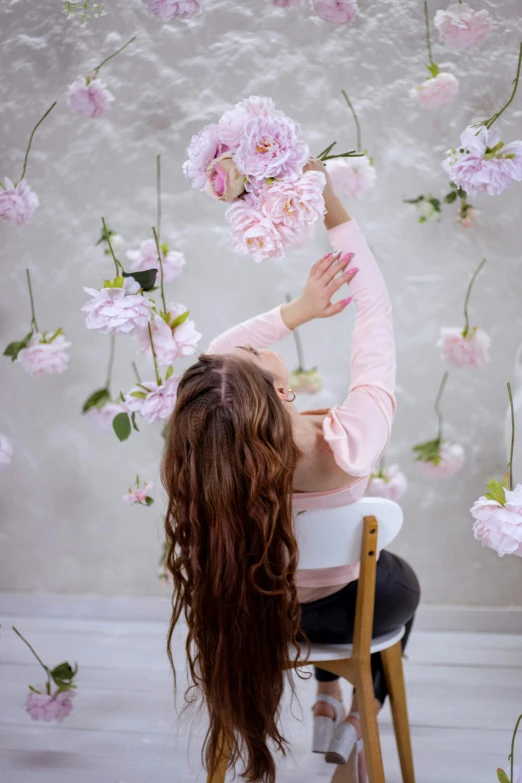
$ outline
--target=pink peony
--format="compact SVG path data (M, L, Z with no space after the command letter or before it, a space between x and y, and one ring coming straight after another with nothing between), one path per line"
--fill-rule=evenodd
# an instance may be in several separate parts
M233 160L230 152L225 152L209 164L208 169L208 177L205 189L205 193L215 199L230 202L242 195L245 190L245 176L239 172Z
M113 95L106 87L103 81L93 73L84 76L79 76L69 87L66 96L66 102L72 112L87 118L96 118L102 116L110 108L110 104L115 100Z
M401 471L398 465L394 464L387 468L371 475L365 494L369 497L380 497L389 499L395 501L399 501L406 491L408 486L408 482L406 476Z
M443 38L446 44L456 49L466 49L479 45L488 37L492 30L492 22L487 10L474 12L467 3L456 3L451 5L445 10L438 10L435 15L434 22L436 27Z
M440 339L437 344L443 359L453 366L461 368L479 368L489 361L488 349L490 344L490 337L482 330L475 327L469 331L467 337L463 336L462 329L457 327L453 328L442 327Z
M437 76L426 79L422 84L414 88L410 92L411 96L417 98L422 105L426 108L438 108L454 100L459 92L459 81L453 74L449 73L441 72Z
M321 19L334 24L342 24L354 22L358 12L358 8L356 0L313 0L313 8L315 12Z
M238 169L250 180L261 181L271 178L295 178L302 175L303 168L310 156L309 148L301 138L301 127L284 115L280 116L268 116L252 116L246 121L241 138L233 156Z
M204 190L208 176L207 170L210 163L224 151L218 135L218 126L214 124L209 124L202 129L198 134L194 134L187 150L188 158L183 165L183 171L186 178L192 181L192 186L197 189Z
M454 444L444 441L440 447L438 462L424 460L420 460L419 463L425 475L432 477L443 477L447 478L452 476L461 470L465 461L465 453L463 447L459 444Z
M129 488L128 492L121 498L123 502L132 504L151 505L153 501L149 496L148 493L154 486L153 482L138 482L139 486L134 488Z
M160 285L160 275L159 271L160 267L155 239L148 239L143 241L138 249L126 251L126 257L132 262L131 271L136 272L151 269L158 269L158 273L155 284ZM171 282L179 278L186 261L183 253L176 251L170 251L167 245L163 244L160 248L164 279L166 283Z
M125 397L125 402L131 412L138 412L150 423L166 419L170 416L175 406L178 383L178 378L172 376L159 386L154 382L148 382L132 389ZM136 394L145 396L135 396Z
M478 217L480 213L478 209L474 207L465 205L465 208L461 207L459 214L458 221L463 228L470 228L474 223Z
M497 195L522 180L522 141L516 141L506 145L501 141L499 133L484 126L469 127L460 135L461 144L459 148L447 151L446 158L441 165L456 185L471 195L486 193L490 195Z
M58 334L54 339L47 341L45 335L36 332L31 338L26 348L22 349L19 353L17 359L28 373L34 377L38 377L45 374L61 374L67 369L69 361L69 356L66 349L70 347L72 343L66 341L62 334Z
M294 234L298 234L309 225L324 217L325 207L323 192L326 182L326 178L322 172L310 171L305 173L297 180L286 182L276 182L265 187L260 193L258 208L263 215L271 220L281 230L285 229Z
M376 173L373 165L366 154L364 157L342 158L335 159L327 162L327 169L336 190L342 195L348 198L364 199L368 192L374 188L376 181Z
M502 504L496 500L492 500L482 496L472 505L471 514L476 520L473 526L473 532L476 539L482 541L482 545L495 550L501 556L508 554L522 555L522 485L518 484L513 491L505 489L506 505Z
M295 7L299 5L303 0L268 0L274 5L278 7L283 8Z
M0 433L0 467L4 467L10 464L13 452L13 447L11 441L4 435Z
M220 142L229 149L234 150L238 147L246 123L250 118L255 116L264 117L285 117L284 113L276 108L273 99L255 96L252 96L239 102L231 109L224 113L218 123L218 133Z
M164 21L169 21L175 17L185 19L193 18L201 13L203 9L203 4L202 0L142 0L151 14L158 16Z
M6 177L0 185L0 219L12 222L21 225L28 224L32 220L34 212L39 205L39 201L38 197L29 187L23 179L15 186L13 182Z
M137 328L144 328L150 319L151 301L139 294L140 286L133 278L128 277L124 279L123 287L108 287L100 290L85 288L83 289L93 298L80 309L87 313L85 324L88 329L98 329L104 334L126 334L131 333Z
M202 335L196 331L194 321L188 320L173 328L171 324L181 315L187 312L187 308L182 305L170 304L167 308L168 322L159 314L155 314L150 324L156 358L159 365L171 365L176 359L194 354L198 343ZM136 330L134 336L139 346L138 353L147 355L152 358L149 332L147 328Z
M322 387L322 380L320 375L316 368L309 370L298 369L289 375L289 385L292 390L297 393L310 394L314 394L320 391Z
M232 228L232 237L235 250L244 254L251 254L255 262L260 262L269 258L276 258L280 259L284 257L284 247L291 242L293 237L291 232L281 233L271 220L265 216L252 202L246 199L241 199L231 204L226 213L226 217Z
M86 418L103 430L110 430L112 427L112 422L117 414L128 411L126 407L122 402L116 403L108 402L100 408L94 406L88 409L84 414Z
M70 714L73 708L73 703L72 699L75 694L70 690L61 693L54 697L46 693L46 686L41 686L41 693L29 692L26 699L25 709L33 720L42 720L48 722L54 721L61 722Z

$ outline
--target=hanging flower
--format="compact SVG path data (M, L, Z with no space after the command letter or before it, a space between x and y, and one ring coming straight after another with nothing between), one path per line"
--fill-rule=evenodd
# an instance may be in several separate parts
M356 0L313 0L313 11L322 19L333 24L350 24L354 22L358 12L358 8Z
M154 239L147 239L142 242L137 250L130 250L126 252L126 257L132 262L131 271L145 271L151 269L160 269L157 248ZM178 279L181 275L186 262L184 254L177 251L171 251L166 243L161 245L161 259L163 268L164 282L168 283Z
M459 81L453 74L446 72L437 72L436 75L428 78L418 86L414 88L410 91L411 96L415 98L426 108L436 109L453 101L459 93Z
M79 76L69 87L66 96L66 102L72 112L81 116L88 118L98 118L107 112L111 104L115 99L113 95L107 88L104 82L92 72L84 76Z
M109 247L109 240L113 250L121 249L124 243L123 238L120 234L107 227L107 229L103 228L100 236L95 246L104 245L104 255L111 256L111 251Z
M459 210L458 221L460 225L464 228L468 228L472 227L478 217L480 213L478 209L470 205L465 202L461 202L461 205Z
M154 500L148 493L154 486L153 482L141 482L137 475L134 488L129 488L128 492L122 497L122 501L131 504L137 504L147 506L154 504Z
M482 545L495 550L499 556L510 554L522 556L522 484L517 485L513 491L508 490L498 482L492 481L488 485L489 492L485 496L481 496L472 506L471 513L475 520L473 527L473 532L476 539L482 542Z
M386 468L380 468L377 473L372 473L365 493L367 497L380 497L389 499L398 502L406 491L408 486L408 482L406 477L397 464L393 464Z
M0 467L4 467L10 464L12 458L13 452L13 446L11 442L7 436L0 433Z
M134 387L125 397L125 402L129 410L136 413L140 413L149 423L153 423L159 420L167 419L171 414L175 406L179 379L173 376L166 379L164 383L160 384L153 382L147 382Z
M432 477L448 478L454 475L461 470L465 462L465 452L462 445L445 441L433 441L413 447L417 454L417 460L420 464L421 468L425 475Z
M74 695L73 691L76 687L74 679L78 671L78 664L73 668L66 661L51 669L44 664L33 648L16 628L12 626L13 631L22 639L44 670L47 676L47 681L40 689L29 686L30 692L27 696L25 708L29 715L35 720L54 721L61 722L69 715L73 707L72 699ZM53 693L53 685L57 687Z
M177 359L194 354L202 335L196 331L194 322L189 320L189 311L184 305L176 304L169 304L165 313L155 313L150 323L150 333L148 328L138 330L133 334L139 346L138 353L147 355L152 359L151 334L158 365L170 365Z
M30 188L24 179L20 180L16 186L12 181L6 177L0 185L0 219L20 225L28 224L32 220L34 212L39 205L39 200L37 195Z
M65 338L60 328L51 337L47 337L45 333L34 333L28 342L27 347L22 349L18 354L17 360L31 376L36 377L46 374L61 374L67 369L70 357L66 350L72 345Z
M204 190L206 185L208 174L208 167L211 162L221 155L223 151L223 145L220 141L217 124L209 124L196 134L192 136L191 141L187 150L188 158L183 165L183 171L186 178L192 181L192 186L199 190Z
M199 15L203 10L203 0L142 0L152 15L158 16L164 21L169 21L174 18L189 19Z
M327 169L335 188L339 193L347 198L355 198L360 200L364 199L367 195L375 186L377 175L371 160L366 154L360 157L338 158L328 162Z
M465 49L482 44L490 34L492 30L492 23L488 10L473 11L467 3L462 2L452 4L445 10L440 9L435 13L434 24L443 38L445 43L455 49Z
M436 198L429 192L428 196L421 195L414 199L404 199L403 202L408 204L412 204L416 206L418 214L418 221L420 224L424 224L432 220L439 220L442 211L440 199Z
M97 329L104 334L130 334L137 328L146 327L151 315L152 302L140 294L141 287L133 278L117 276L114 280L105 282L105 287L99 290L84 287L84 291L93 298L80 309L87 314L85 321L86 329Z
M289 375L289 385L292 390L297 393L308 394L314 394L319 392L322 388L322 380L317 368L313 368L310 370L304 370L299 368ZM296 330L294 330L295 335Z

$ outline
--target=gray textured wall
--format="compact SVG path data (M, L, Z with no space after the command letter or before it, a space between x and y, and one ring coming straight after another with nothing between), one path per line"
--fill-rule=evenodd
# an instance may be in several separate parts
M18 177L29 128L56 97L61 102L37 136L27 176L43 203L29 227L0 226L3 268L1 292L0 333L2 345L24 333L29 318L23 267L32 268L39 319L49 328L62 324L73 344L71 365L66 375L33 379L3 359L0 395L0 429L12 438L16 449L12 465L1 473L0 589L140 594L162 592L156 577L162 510L162 500L150 509L125 507L120 500L135 472L155 480L162 446L160 428L143 425L141 434L121 445L112 434L97 431L78 415L82 401L104 378L109 338L85 330L80 308L86 299L81 286L96 284L111 267L95 244L103 213L132 246L147 234L155 216L154 169L157 151L164 159L164 238L186 252L188 263L183 277L170 287L169 299L188 304L205 343L232 323L279 303L286 291L297 291L308 269L327 246L321 229L313 243L281 262L258 265L232 251L220 205L191 190L180 169L191 134L249 93L271 95L280 107L303 124L313 151L336 139L345 146L354 145L354 131L339 91L346 88L358 107L363 125L363 142L374 156L379 178L376 190L364 204L350 203L381 263L394 300L398 350L398 414L390 449L408 474L411 487L405 499L406 523L396 548L418 568L426 601L447 603L522 604L521 562L482 549L472 536L469 507L490 477L504 472L505 458L502 434L506 384L521 337L520 216L522 185L498 197L473 199L482 212L477 228L467 232L454 224L451 209L441 222L419 227L411 208L400 201L427 190L442 191L447 184L438 162L466 124L497 109L510 89L522 27L516 0L474 3L492 11L496 31L480 49L458 53L434 43L434 57L461 77L461 100L453 107L430 113L412 104L407 91L424 77L425 48L420 0L364 0L357 26L336 28L310 16L308 7L280 12L265 0L208 0L206 13L193 22L164 24L147 16L139 0L107 2L108 14L83 26L61 14L59 0L37 3L4 0L1 6L1 176ZM468 278L483 254L490 259L472 301L472 317L492 335L492 362L474 374L453 371L444 403L448 436L465 444L469 458L463 473L446 483L422 478L411 460L411 444L436 434L432 404L443 369L434 346L440 325L460 325L462 301ZM327 389L312 403L329 404L341 400L347 387L350 334L354 313L303 328L307 362L319 364ZM62 97L68 84L136 32L139 41L102 73L117 99L107 117L92 122L70 114ZM115 386L127 390L131 383L132 340L120 338L117 345ZM522 91L502 125L507 141L522 136ZM291 365L296 358L289 340L281 348Z

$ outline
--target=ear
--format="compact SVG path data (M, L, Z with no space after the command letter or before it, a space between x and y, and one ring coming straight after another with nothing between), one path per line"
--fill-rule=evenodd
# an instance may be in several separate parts
M276 391L278 395L282 401L286 401L287 399L287 389L283 386L276 384L274 384Z

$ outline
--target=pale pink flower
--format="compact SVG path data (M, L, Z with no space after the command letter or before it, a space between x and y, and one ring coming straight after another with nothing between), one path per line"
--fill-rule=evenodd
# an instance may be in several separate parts
M179 379L173 376L159 386L154 382L147 382L142 384L138 387L134 387L125 397L125 403L130 411L139 413L150 423L166 419L170 416L175 406ZM137 397L132 394L145 393L144 397Z
M121 498L123 502L134 504L147 505L151 505L152 498L149 499L149 503L147 504L147 497L149 496L149 492L154 486L153 482L139 482L139 487L129 488L128 492Z
M374 188L376 181L376 172L374 167L367 155L360 157L338 158L327 162L326 166L336 191L347 198L364 199L369 192Z
M246 122L237 148L234 152L234 160L238 168L249 180L260 181L270 178L295 178L301 176L303 172L303 168L310 156L309 148L302 139L300 126L285 115L281 116L252 116Z
M183 171L186 178L192 181L192 186L199 190L204 190L208 176L207 170L210 163L224 151L218 135L218 126L215 124L210 124L201 129L198 134L193 135L187 151L188 159L183 165Z
M140 286L133 278L126 277L122 288L110 287L99 290L84 287L84 291L93 298L80 309L87 313L85 324L88 329L97 329L106 334L126 334L131 333L137 328L142 328L146 326L151 316L152 302L139 294Z
M440 72L437 76L428 78L420 85L414 88L410 91L410 95L415 98L426 108L438 108L454 100L459 92L459 81L453 74L445 72Z
M10 464L13 452L13 446L11 442L7 436L0 433L0 467L4 467Z
M239 197L245 190L245 176L239 172L230 152L225 152L209 164L208 169L208 178L205 188L205 192L214 199L229 202Z
M473 11L466 2L452 4L445 10L438 10L435 15L434 23L446 44L456 49L466 49L479 45L488 37L492 30L492 22L487 10Z
M465 459L465 455L464 448L459 444L453 444L445 441L440 445L439 461L437 462L422 460L418 461L425 475L432 477L442 477L447 478L452 476L461 470L464 465Z
M276 108L272 99L263 97L252 96L239 102L231 109L226 111L222 116L217 126L219 139L222 144L228 149L235 150L239 144L247 120L254 116L265 117L285 117L284 113Z
M463 228L470 228L474 223L478 217L480 213L478 209L474 207L470 206L466 206L466 209L459 209L459 216L458 221Z
M226 218L231 225L233 243L236 251L245 254L251 254L255 262L260 262L269 258L283 259L284 255L284 247L292 241L294 237L293 233L287 230L283 233L251 202L245 198L231 204L226 213Z
M101 429L104 430L110 430L112 427L112 423L116 415L123 412L127 412L127 408L123 403L119 402L117 403L109 402L101 407L94 406L90 408L85 412L84 416L91 421Z
M113 95L107 88L103 81L92 72L86 76L79 76L69 87L66 96L66 101L71 111L81 116L88 118L96 118L102 116L110 108L110 104L115 100Z
M408 482L406 477L397 464L393 464L378 473L372 473L365 494L369 497L380 497L389 499L398 502L406 491L408 487Z
M467 337L463 336L462 329L457 327L452 328L442 327L440 339L437 344L443 359L453 366L460 368L479 368L489 361L488 349L490 344L490 337L482 330L475 327L469 331Z
M178 317L188 311L184 305L170 303L167 307L168 322L159 314L154 314L150 324L156 358L159 365L171 365L176 359L194 354L202 335L196 331L194 321L186 320L175 328L171 326ZM148 355L152 360L152 353L148 328L135 331L134 336L139 347L138 353Z
M23 225L28 224L32 220L34 212L39 205L39 200L37 195L30 188L23 179L16 186L7 176L0 185L0 220L10 221L19 225Z
M158 269L158 274L156 280L156 284L160 284L160 265L158 259L157 247L154 239L148 239L143 241L138 249L126 251L126 257L132 262L131 271L136 272L151 269ZM170 251L167 246L164 244L160 246L162 267L163 267L164 282L171 282L179 278L183 271L183 267L186 263L185 257L183 253L176 251Z
M322 387L322 380L320 375L316 368L309 370L305 370L299 369L291 373L289 377L289 385L292 390L297 393L310 394L314 394L320 391Z
M16 361L21 363L24 368L31 376L36 377L46 374L61 374L67 369L70 358L66 349L70 347L71 343L65 340L64 335L59 334L51 341L46 341L46 336L40 333L34 333L29 342L26 348L22 349L19 353Z
M142 0L151 14L158 16L164 21L169 21L175 17L185 19L193 18L201 13L203 9L203 4L202 0Z
M299 179L288 182L276 182L267 186L261 190L259 197L259 209L262 214L269 219L278 227L284 227L295 234L299 234L306 226L310 225L324 217L325 207L323 192L326 182L325 176L322 172L310 171L303 174Z
M313 0L313 8L316 14L325 21L335 24L345 24L354 22L358 12L358 8L356 0Z
M46 693L46 686L40 686L41 693L37 693L30 691L27 695L25 707L26 710L33 720L42 720L48 722L54 721L61 722L70 714L73 708L73 700L74 692L70 690L61 693L54 697Z
M472 506L471 513L476 520L473 526L473 532L476 539L482 541L482 545L494 550L501 556L508 554L522 555L522 484L518 484L513 491L505 489L506 504L504 505L495 500L491 500L482 495Z
M522 180L522 141L516 141L506 145L501 142L499 133L494 130L489 130L484 126L468 127L461 135L460 148L447 151L446 158L442 163L443 168L455 184L471 195L486 193L490 195L497 195Z

